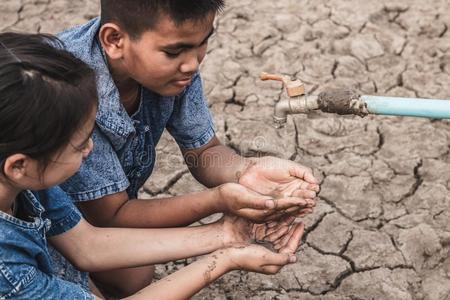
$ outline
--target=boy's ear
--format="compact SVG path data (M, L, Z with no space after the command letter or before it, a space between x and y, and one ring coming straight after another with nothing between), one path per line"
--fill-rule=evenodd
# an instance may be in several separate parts
M27 167L29 163L30 158L27 156L23 154L16 154L9 156L5 161L3 169L5 176L13 181L17 181L21 179L26 176L27 172Z
M99 32L99 39L101 43L103 48L110 59L116 60L117 59L121 59L123 56L124 42L128 37L127 33L122 30L119 26L113 23L107 23L102 25Z

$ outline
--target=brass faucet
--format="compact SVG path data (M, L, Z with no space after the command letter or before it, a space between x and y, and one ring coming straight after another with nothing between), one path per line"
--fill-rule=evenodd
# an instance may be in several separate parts
M319 97L306 94L304 85L302 81L298 79L291 80L289 76L270 74L264 72L260 74L260 79L264 81L269 80L281 81L285 87L288 97L279 100L275 106L273 118L274 122L276 128L283 128L287 120L287 115L290 114L306 113L310 111L319 109L318 98Z

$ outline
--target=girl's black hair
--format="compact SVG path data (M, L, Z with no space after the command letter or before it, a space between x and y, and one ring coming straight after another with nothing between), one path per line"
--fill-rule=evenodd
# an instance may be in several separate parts
M5 159L10 155L20 153L40 161L44 169L55 154L68 144L73 135L93 114L98 103L94 72L85 63L63 50L63 43L50 35L10 33L0 33L0 164L3 172Z

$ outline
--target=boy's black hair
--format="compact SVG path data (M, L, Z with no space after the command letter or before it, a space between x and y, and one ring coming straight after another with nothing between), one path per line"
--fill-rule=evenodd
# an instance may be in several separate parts
M0 164L3 172L4 161L8 156L18 153L24 154L41 162L43 169L47 166L53 156L69 143L75 132L92 116L97 106L97 94L95 80L95 73L84 63L62 49L62 43L52 36L12 33L1 33L0 38Z
M224 6L224 0L129 0L101 0L101 23L104 24L110 22L116 23L134 39L138 38L144 31L154 29L155 24L158 22L160 17L166 15L178 26L186 21L202 21L211 13L216 13L221 11Z

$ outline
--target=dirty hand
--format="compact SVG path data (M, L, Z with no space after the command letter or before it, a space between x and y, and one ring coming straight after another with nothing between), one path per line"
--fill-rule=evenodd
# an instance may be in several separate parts
M254 191L264 195L269 195L274 197L285 196L292 196L301 197L307 199L315 199L316 196L320 189L318 181L314 176L311 169L289 160L280 159L275 157L263 157L250 159L245 169L239 174L237 174L238 182L239 183Z
M270 251L270 250L262 246L258 245L234 246L227 249L230 260L230 269L237 270L237 269L251 271L266 274L275 274L284 266L291 263L295 263L297 259L295 255L295 251L291 252L292 249L297 249L303 234L303 224L298 224L291 228L292 233L287 244L278 253Z
M268 242L273 243L281 241L290 231L291 226L295 220L296 217L286 216L277 221L268 223L258 224L252 222L246 219L232 215L226 215L217 223L220 223L222 229L223 235L224 246L230 246L238 244L249 244L253 242ZM274 243L272 247L276 247Z
M296 253L300 246L301 239L303 235L304 231L304 223L294 223L289 229L287 233L283 235L278 237L277 240L273 241L272 243L274 250L280 253Z
M309 209L314 207L314 203L310 200L297 196L287 197L280 197L276 199L269 196L261 195L239 184L231 183L226 183L216 188L218 202L220 211L242 217L253 221L262 223L263 222L278 219L283 215L291 212L288 210Z

